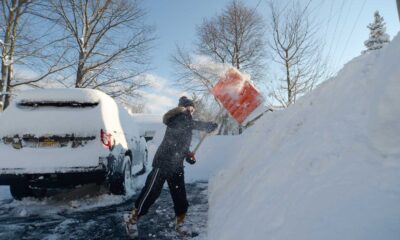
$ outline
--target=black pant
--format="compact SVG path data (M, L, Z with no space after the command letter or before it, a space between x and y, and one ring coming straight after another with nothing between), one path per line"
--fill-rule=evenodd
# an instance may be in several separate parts
M182 170L172 174L166 172L159 168L153 168L147 177L145 185L142 190L138 198L135 203L135 206L138 210L138 215L139 217L146 214L151 205L154 203L161 193L165 181L167 181L174 205L174 208L176 216L186 213L188 208L188 203L186 195L185 185L184 178L184 172L182 168Z

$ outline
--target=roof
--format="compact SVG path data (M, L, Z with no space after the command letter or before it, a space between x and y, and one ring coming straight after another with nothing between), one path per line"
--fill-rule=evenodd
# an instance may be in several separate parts
M99 102L103 98L110 98L109 96L99 90L89 89L76 88L72 89L64 88L57 89L42 89L28 90L20 92L15 100L15 101L20 102L35 102L39 101L56 102L69 101L84 102L88 102L92 103L95 102Z

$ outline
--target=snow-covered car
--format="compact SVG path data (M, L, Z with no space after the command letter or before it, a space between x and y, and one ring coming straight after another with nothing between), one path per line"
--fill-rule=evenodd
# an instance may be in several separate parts
M110 97L101 91L88 89L41 89L21 92L0 117L0 185L9 185L12 196L17 200L27 196L37 196L43 195L47 188L72 186L89 183L106 184L112 194L125 194L127 189L131 187L135 176L144 173L147 160L147 148L144 136L140 136L138 127L129 114Z

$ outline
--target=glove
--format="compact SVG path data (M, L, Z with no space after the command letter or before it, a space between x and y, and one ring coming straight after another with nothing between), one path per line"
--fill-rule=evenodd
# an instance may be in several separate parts
M196 163L196 161L195 154L192 152L187 152L186 154L185 161L192 165Z
M215 123L211 122L211 124L210 122L207 128L207 133L210 133L217 129L218 125L219 124Z

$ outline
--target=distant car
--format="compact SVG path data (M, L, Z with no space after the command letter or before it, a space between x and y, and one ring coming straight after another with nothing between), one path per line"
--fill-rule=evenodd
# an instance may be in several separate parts
M135 175L144 173L148 154L144 136L140 136L138 127L124 108L119 108L112 98L101 91L88 89L45 89L41 90L29 90L21 93L0 116L0 185L9 185L12 196L17 199L29 196L40 196L44 194L47 188L72 186L89 183L107 184L111 193L116 194L124 194L131 185Z

